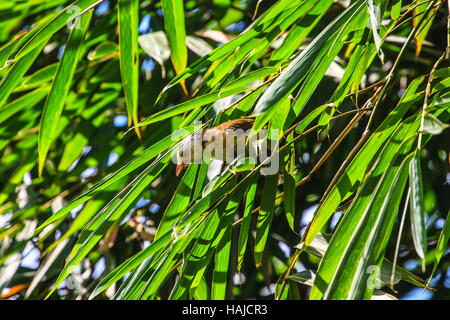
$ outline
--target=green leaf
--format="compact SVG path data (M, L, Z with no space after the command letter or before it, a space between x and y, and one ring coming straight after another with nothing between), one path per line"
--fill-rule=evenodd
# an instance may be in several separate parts
M245 182L238 187L229 195L225 196L216 209L212 211L206 224L204 222L204 227L199 234L197 241L187 257L182 270L181 277L175 286L170 296L171 299L182 299L187 297L188 289L191 296L196 290L203 276L205 270L215 251L228 229L231 230L231 224L233 220L233 216L240 201L244 194L243 190L247 185ZM227 184L230 188L236 185L235 178ZM222 191L222 189L216 189L209 194L213 194L217 190ZM218 282L222 283L222 279Z
M302 42L305 38L317 24L333 3L334 2L330 0L315 1L312 8L308 8L306 16L303 16L291 29L280 47L275 50L270 59L269 64L272 65L278 65L286 61L299 47Z
M220 219L218 210L214 210L203 224L204 225L193 247L187 255L184 262L180 277L173 289L170 295L170 299L178 300L179 299L184 299L187 297L193 281L196 274L203 272L212 256L212 252L208 255L211 246L215 239L217 239L220 233L219 229Z
M73 23L75 27L78 27L79 16L86 13L90 9L101 3L97 0L77 0L72 3L72 5L66 7L53 16L43 24L31 38L23 45L18 53L14 56L14 60L17 61L38 47L42 48L51 36L69 23ZM77 10L68 10L74 8Z
M38 47L33 50L21 60L15 63L5 76L4 76L0 82L0 109L3 108L9 97L13 91L18 85L22 79L24 75L31 66L41 51L45 44L45 43Z
M150 160L166 150L171 146L180 141L192 132L193 127L187 128L186 134L174 141L174 138L170 135L151 146L126 164L120 169L108 176L97 184L84 193L79 196L53 215L37 228L36 234L43 230L48 225L64 217L72 210L81 204L85 202L109 186L125 176L126 176Z
M107 41L100 43L93 51L89 52L87 56L88 60L93 61L99 60L106 57L117 53L118 51L118 47L116 43L110 41Z
M203 68L228 54L251 39L259 35L261 31L267 28L273 28L277 25L272 22L276 20L278 15L288 7L293 5L292 1L286 0L280 0L276 4L266 11L253 23L253 27L247 29L244 33L214 50L207 55L197 60L174 78L169 83L164 89L163 92L167 91L171 87L183 80L191 76Z
M268 88L259 99L254 111L253 115L260 115L267 110L271 108L276 109L279 103L289 96L295 88L306 75L307 71L311 68L315 61L319 61L322 57L317 53L325 54L334 42L327 41L337 33L343 37L349 30L357 20L354 16L364 12L360 10L364 4L362 1L357 1L350 6L331 23L310 43L306 49L302 51L298 57L294 59L282 73ZM323 63L317 75L325 68L326 63ZM309 99L309 94L305 91L304 97ZM312 84L307 90L313 90ZM301 106L299 105L296 113L297 115ZM343 39L338 39L339 44ZM316 77L320 80L321 76Z
M267 67L251 72L232 82L224 88L219 90L213 91L204 95L191 99L153 114L137 124L136 127L145 126L174 116L214 102L226 97L234 95L252 89L248 84L277 70L273 67Z
M298 273L292 274L288 277L288 279L308 286L312 286L316 275L315 276L315 272L311 270L306 270Z
M402 141L404 137L413 133L410 124L397 127L401 120L410 107L422 99L422 94L414 94L425 77L421 77L414 80L406 90L401 100L396 107L368 139L364 145L348 166L344 173L340 176L337 182L316 212L305 237L305 243L308 246L335 211L339 204L351 195L362 180L366 172L372 164L379 151L386 143L390 139L396 140L390 137L395 130L395 136L402 138L397 141ZM392 160L397 145L394 143L389 145L389 149L382 153L385 159L385 166ZM418 122L414 122L414 128L418 127ZM416 116L416 120L420 121Z
M265 177L265 181L263 189L261 204L258 216L256 234L254 253L255 259L255 264L258 269L262 263L262 258L265 246L267 241L272 220L274 215L275 203L278 181L278 174L273 174Z
M168 232L152 243L152 244L133 256L128 259L104 278L100 282L93 291L88 299L92 299L105 290L114 283L125 276L129 272L134 269L170 242L172 234L171 232Z
M296 128L295 131L300 134L304 132L307 127L318 117L320 116L325 109L329 108L329 105L323 105L313 109L304 119L300 121L300 122Z
M139 0L119 0L118 5L119 44L119 56L123 87L125 95L128 117L129 115L129 121L128 125L130 126L132 121L136 125L138 122L138 103L139 81L139 65L138 42L139 7ZM140 132L136 130L137 135L140 137Z
M43 100L47 95L50 89L49 87L43 87L34 90L9 103L2 108L0 108L0 124L11 118L15 114L26 108L31 108Z
M409 166L409 180L411 191L410 202L411 224L412 235L415 249L419 257L423 260L425 257L427 249L427 242L425 222L425 215L423 195L423 191L422 174L420 160L420 150L417 148Z
M171 54L169 44L166 35L162 30L154 32L139 36L138 39L139 44L144 51L151 57L154 59L163 67L166 60L169 59Z
M77 242L74 246L66 264L64 268L56 281L54 286L47 296L48 298L59 285L73 270L106 233L111 226L122 219L127 214L126 210L134 203L137 202L139 196L148 186L152 182L156 179L170 160L170 154L159 161L153 163L145 170L124 190L120 193L123 197L116 197L108 203L86 227L81 234Z
M232 228L227 228L224 235L221 240L216 250L215 261L215 265L213 273L211 292L211 300L224 300L226 297L227 282L230 258L231 242Z
M55 63L48 66L42 68L30 75L24 77L21 83L13 92L20 92L29 90L40 86L43 84L45 84L54 78L57 69L60 63Z
M164 23L171 50L171 59L177 74L179 74L186 68L187 62L187 56L186 37L183 0L161 0L164 17Z
M414 37L416 45L416 56L419 56L421 51L422 47L424 41L427 36L436 14L436 11L431 10L421 26L419 26L419 32L414 34ZM413 25L415 28L420 21L429 3L424 3L415 7L413 11Z
M322 260L311 292L310 299L328 299L357 299L370 298L375 285L372 272L381 264L397 212L407 179L409 162L412 155L407 156L415 140L414 136L404 142L397 151L395 159L390 163L388 169L384 169L381 161L376 165L367 178L337 228Z
M238 255L237 268L238 272L240 272L244 258L244 255L246 250L249 233L252 214L257 188L258 177L255 173L254 175L250 177L250 186L245 195L245 203L244 210L240 227L238 243Z
M442 257L447 249L448 239L449 241L450 235L450 211L448 211L444 226L439 237L438 243L436 247L435 253L435 257L434 261L433 270L429 278L429 279L428 283L432 278Z
M433 115L426 112L424 116L424 120L423 131L430 134L434 135L438 135L442 133L442 131L449 127L449 125L447 124L442 123L439 119L434 116Z
M38 147L39 157L39 175L42 175L46 157L51 144L55 140L60 118L63 111L67 95L71 86L73 77L81 55L84 36L88 28L92 15L92 11L82 16L79 28L74 27L70 34L55 75L50 92L47 98L41 119L39 131Z
M368 0L367 5L368 10L370 18L368 21L370 28L371 28L374 41L378 54L382 63L384 63L384 54L381 48L382 41L380 36L378 32L381 28L382 13L380 11L380 6L375 6L374 1L375 0Z
M192 191L192 187L194 183L198 170L198 166L194 164L191 164L184 175L177 187L174 194L163 215L158 227L155 237L155 239L164 234L173 227L177 220L180 214L184 212L187 208L189 204Z
M291 230L295 232L294 222L295 218L295 195L296 191L295 184L295 148L294 144L291 144L290 151L285 158L284 177L283 183L284 199L284 208L287 220ZM293 138L293 133L286 138L286 142L289 143Z
M391 13L391 17L393 20L397 20L400 15L401 11L402 4L402 0L394 0L392 4Z
M190 243L192 241L192 237L186 236L185 238L184 236L175 241L170 248L170 252L168 254L158 265L152 273L149 280L144 279L140 282L147 284L144 292L139 296L135 296L131 295L126 298L134 300L138 298L143 299L148 299L154 295L162 284L167 278L168 273L170 272L177 261L176 256L184 252L186 248Z

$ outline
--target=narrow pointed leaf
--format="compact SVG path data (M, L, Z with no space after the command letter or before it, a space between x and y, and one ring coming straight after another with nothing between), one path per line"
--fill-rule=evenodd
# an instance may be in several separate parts
M139 81L138 31L139 15L139 0L119 0L118 5L119 42L119 51L120 67L124 92L126 101L127 111L129 118L129 127L131 124L131 120L134 124L138 124L138 103ZM138 135L139 137L139 131L136 131Z
M162 0L162 7L164 15L164 23L167 36L169 41L171 52L171 59L177 74L181 73L186 68L187 62L187 57L186 34L185 28L184 7L182 0Z
M70 34L55 75L50 92L47 98L41 119L39 131L38 147L39 155L39 175L42 175L43 170L48 151L56 136L60 118L63 111L67 95L71 87L73 77L79 61L81 57L84 36L88 28L91 19L92 11L90 11L81 17L80 28L74 27Z
M424 259L427 251L427 243L425 221L424 203L423 196L423 188L421 167L420 160L420 152L417 148L409 166L409 181L411 190L410 203L411 227L414 246L418 255L422 259Z

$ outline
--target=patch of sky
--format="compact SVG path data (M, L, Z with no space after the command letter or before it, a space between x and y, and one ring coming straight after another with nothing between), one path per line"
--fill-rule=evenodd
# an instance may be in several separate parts
M28 242L23 252L23 258L22 258L20 266L34 270L38 268L39 266L40 251L30 242Z
M125 115L118 115L114 117L114 126L117 127L123 127L127 126L128 122L128 117Z
M425 290L422 288L418 287L413 289L400 298L400 300L427 300L431 299L434 293L430 290Z
M82 179L83 180L88 178L97 174L98 170L96 167L88 167L82 172L80 176Z
M30 172L26 172L23 178L23 183L27 186L31 185L32 183L32 177Z
M450 288L450 269L449 267L446 271L446 274L444 282L444 287L449 288Z
M0 216L0 228L2 228L8 225L11 217L12 217L13 214L11 213L5 213L1 215Z
M136 204L135 208L136 207L138 209L143 207L149 204L151 201L150 199L140 198Z
M110 5L109 1L105 1L101 3L100 3L96 9L94 13L98 16L101 16L106 14L110 7Z
M279 246L281 250L287 258L290 257L291 250L289 246L283 242L278 242L278 246Z
M65 47L65 44L64 44L60 46L59 49L57 57L58 60L60 60L64 51Z
M143 60L141 68L144 71L153 71L155 68L155 64L153 59L152 58L148 58L144 60Z
M333 229L334 229L337 224L343 213L343 211L339 211L339 212L334 213L332 216L330 224L330 228Z
M152 214L156 214L160 209L160 206L158 204L154 203L152 203L149 208L149 212L154 213Z
M230 32L235 32L239 33L243 31L246 27L246 26L245 22L241 21L239 22L238 22L231 24L225 28L225 31Z
M138 29L139 34L146 34L146 33L150 32L151 18L151 16L150 15L145 15L141 20Z
M263 296L268 296L274 294L275 290L275 284L270 284L268 289L266 285L263 289L260 290L260 295Z
M83 208L84 207L86 203L82 203L71 211L70 212L72 218L74 219Z
M106 266L105 265L105 258L103 257L101 257L97 262L94 268L94 270L92 274L92 278L96 280L97 279L100 277L105 270Z
M109 167L111 166L118 160L119 156L117 153L113 152L111 152L108 157L107 166Z
M411 260L407 260L404 264L404 267L408 270L410 271L416 269L418 265L418 261L414 259L409 259Z
M445 223L445 219L441 218L440 218L436 220L435 225L434 223L435 228L439 230L443 228Z
M239 273L235 273L233 276L233 281L234 285L237 285L245 283L246 279L244 274L241 273L239 276ZM239 281L240 278L240 283Z

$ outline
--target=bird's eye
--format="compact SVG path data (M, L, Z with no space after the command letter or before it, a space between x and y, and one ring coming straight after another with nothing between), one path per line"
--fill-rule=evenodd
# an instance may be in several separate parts
M181 151L179 151L179 154L182 158L183 156L183 152Z

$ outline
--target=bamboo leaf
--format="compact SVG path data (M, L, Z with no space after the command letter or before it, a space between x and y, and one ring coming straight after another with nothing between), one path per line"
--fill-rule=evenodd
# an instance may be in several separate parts
M0 108L0 124L4 122L10 118L17 113L26 108L31 108L43 100L47 95L50 89L49 87L43 87L34 90L9 103L2 108Z
M370 298L375 287L375 283L370 283L369 272L373 266L380 266L388 240L386 237L391 231L407 178L407 169L412 155L406 157L415 140L415 136L404 142L399 148L395 158L379 179L380 170L383 166L380 160L369 175L358 194L345 214L343 219L336 230L319 267L310 298L315 299L323 298L328 299L344 299L348 298L355 299Z
M55 140L60 118L63 110L67 95L70 89L75 71L82 52L83 40L91 19L92 11L89 11L88 14L83 15L80 22L81 28L73 28L70 34L65 48L59 64L48 96L46 102L41 119L39 133L38 145L39 159L39 175L42 175L46 157L51 144Z
M283 182L284 198L284 208L287 220L289 225L291 229L295 232L294 224L295 216L295 195L296 191L295 186L295 148L293 143L288 154L285 158L284 178ZM292 141L293 136L292 134L287 137L286 142Z
M342 36L346 34L345 30L350 29L353 23L348 23L355 14L361 9L363 2L357 1L350 6L320 33L297 58L294 59L290 64L282 73L269 87L262 95L254 109L253 115L260 115L268 109L277 107L279 102L284 101L306 75L307 72L314 63L314 61L318 61L322 56L317 54L320 52L325 53L333 43L327 40L340 31ZM309 97L305 90L305 96ZM297 108L297 115L300 108ZM338 42L342 40L340 38Z
M397 20L400 15L401 11L402 4L402 0L394 0L392 4L391 13L391 17L393 20Z
M169 41L171 52L171 59L174 67L177 74L179 74L186 68L187 62L187 56L186 37L183 0L162 0L162 7L164 15L164 23L167 36Z
M19 60L30 52L39 47L42 48L43 44L45 44L52 35L65 26L72 23L76 28L80 15L84 14L101 2L97 0L76 0L71 5L66 7L53 16L40 27L34 35L25 43L14 57L15 61ZM75 14L71 9L76 8Z
M161 172L170 160L170 156L166 156L161 163L157 162L151 165L145 170L131 183L129 188L126 192L122 191L124 197L120 198L118 197L109 202L87 226L83 231L68 258L68 261L58 277L53 288L46 297L48 298L61 283L73 270L105 234L108 229L117 221L121 220L127 212L125 210L129 208L133 203L137 202L138 197Z
M434 263L433 268L433 270L429 278L429 279L428 283L432 278L442 257L447 249L448 239L449 241L450 235L450 210L447 214L446 220L445 221L444 226L439 237L438 243L436 247Z
M409 166L409 180L411 191L410 202L411 224L412 235L415 248L418 255L422 260L425 258L427 247L427 243L425 221L422 175L420 161L420 151L417 149L414 153L414 155Z
M104 278L100 282L93 291L89 298L92 299L105 290L114 283L126 275L130 271L134 269L147 259L157 252L171 241L172 232L167 232L167 233L154 242L149 246L143 250L128 259Z
M263 253L268 237L270 228L274 214L275 204L275 199L277 190L278 180L278 174L273 174L265 177L265 181L263 189L261 204L258 216L255 245L254 252L255 264L258 269L261 266Z
M377 49L378 54L382 63L384 63L384 54L381 48L381 45L382 41L378 31L379 30L381 29L381 23L382 15L383 15L380 11L380 6L375 6L374 1L372 0L368 0L367 5L368 3L368 11L370 16L369 23L372 33L375 45Z
M171 87L183 80L191 76L214 61L223 57L259 34L261 29L264 30L269 27L273 28L277 26L273 22L281 12L288 7L293 5L291 1L285 0L281 0L260 16L253 24L253 28L248 28L244 33L214 50L207 55L197 60L178 75L164 88L163 93ZM260 27L257 31L256 27Z
M306 245L309 245L334 212L340 203L350 196L363 178L365 172L369 169L374 157L378 154L378 150L382 149L383 145L390 139L393 132L397 131L396 135L404 137L406 133L405 130L411 130L410 125L397 128L403 116L411 106L422 98L422 94L414 95L414 94L420 84L425 78L421 77L412 82L407 89L398 105L368 139L364 145L349 165L318 209L308 230L305 239ZM394 155L396 148L395 144L391 144L389 148L394 148L389 151L387 150L383 152L386 158L385 166L389 163ZM414 123L418 127L419 123Z
M245 205L243 214L242 218L243 220L240 227L238 243L238 261L237 268L238 272L240 272L244 258L244 255L246 250L249 233L253 207L257 189L258 177L257 175L253 175L250 182L250 186L245 196Z
M216 250L215 261L215 265L213 275L211 291L211 300L224 300L226 297L227 280L228 274L230 256L231 244L231 240L232 228L227 228L224 235L221 240Z
M435 135L441 134L443 130L444 130L449 127L449 125L443 123L437 118L431 114L427 113L425 113L424 118L424 122L423 131L430 134Z
M189 167L180 182L165 212L164 213L155 236L155 239L164 234L172 228L180 214L184 212L189 204L192 191L192 187L194 183L195 178L197 174L198 166L192 163Z
M251 89L248 84L277 70L273 67L268 67L252 72L251 72L232 82L224 88L219 90L213 91L204 95L196 97L174 106L163 110L152 115L137 124L136 127L145 126L174 116L214 102L226 97L234 95Z
M59 220L68 214L69 212L88 200L109 186L132 172L150 160L166 150L172 145L182 140L186 136L192 132L193 127L190 127L184 136L180 137L176 140L170 135L148 148L143 152L123 166L123 167L107 177L72 201L63 208L57 212L48 219L40 226L36 230L36 234L43 230L43 228L55 221Z
M119 56L123 87L125 95L127 110L129 117L129 121L128 125L130 126L132 121L136 125L138 122L138 103L139 81L139 65L138 44L139 0L119 0L118 5L119 42ZM137 135L140 137L140 132L136 130Z
M2 109L13 91L18 85L22 79L23 76L31 66L39 54L43 47L45 43L38 47L33 50L27 55L22 59L14 64L6 75L2 79L0 82L0 109Z

